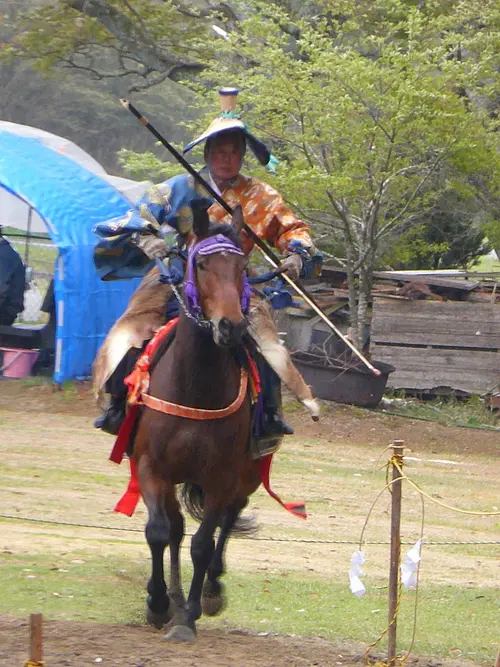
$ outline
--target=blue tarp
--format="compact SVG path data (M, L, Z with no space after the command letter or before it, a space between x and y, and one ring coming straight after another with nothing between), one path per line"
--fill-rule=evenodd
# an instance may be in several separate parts
M105 181L67 157L56 152L35 139L18 136L9 132L0 131L0 186L31 205L46 223L48 232L59 251L54 278L54 285L57 314L55 382L62 382L68 379L89 377L96 354L109 329L125 309L131 294L138 285L138 280L103 282L98 278L93 261L93 251L97 238L92 231L95 224L123 214L132 207L130 201Z

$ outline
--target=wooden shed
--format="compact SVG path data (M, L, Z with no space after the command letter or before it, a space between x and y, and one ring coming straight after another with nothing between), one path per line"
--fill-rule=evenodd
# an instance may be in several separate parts
M431 391L443 387L449 387L456 391L482 395L492 391L500 385L500 306L494 303L476 303L464 301L427 301L395 300L376 297L373 303L370 352L373 358L395 366L396 370L389 378L389 387Z

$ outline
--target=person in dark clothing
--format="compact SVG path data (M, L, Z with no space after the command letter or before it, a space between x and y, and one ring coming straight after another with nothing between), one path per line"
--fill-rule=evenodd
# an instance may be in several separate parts
M0 325L12 325L19 313L23 311L24 305L25 275L25 267L20 256L13 248L7 239L3 238L2 229L0 225Z

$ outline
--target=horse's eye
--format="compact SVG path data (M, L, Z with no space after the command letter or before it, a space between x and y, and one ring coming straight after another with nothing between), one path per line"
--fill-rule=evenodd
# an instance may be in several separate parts
M199 270L205 270L206 268L205 264L202 262L197 262L196 264L196 268Z

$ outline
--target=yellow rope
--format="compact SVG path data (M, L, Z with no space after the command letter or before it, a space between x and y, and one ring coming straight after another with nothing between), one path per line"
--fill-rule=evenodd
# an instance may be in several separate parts
M30 659L25 661L25 667L44 667L45 665L45 661L34 661Z
M403 478L421 494L433 502L445 508L453 511L470 515L481 516L491 516L500 515L500 511L486 512L479 512L470 510L466 510L449 505L434 498L424 491L403 472L401 466L393 459L389 462L396 467L402 478Z
M398 588L398 596L395 610L393 616L391 620L387 626L381 633L378 638L367 647L363 657L365 664L369 664L369 658L368 654L370 650L376 646L384 637L388 633L390 628L395 622L397 618L401 602L402 596L402 585L399 581ZM396 656L389 664L393 664L402 657L400 656ZM383 663L378 660L376 664L387 665L388 663ZM400 556L399 554L398 563L398 571L400 566Z
M398 615L402 597L402 585L399 579L398 590L398 596L393 616L386 628L381 633L378 638L367 647L364 654L363 659L367 665L369 662L369 652L382 640L396 620ZM376 497L370 508L362 529L359 546L361 551L363 542L364 532L371 514L375 506L382 494L387 490L392 493L392 484L403 479L404 476L388 481L389 468L393 460L389 460L385 465L386 469L386 484ZM401 563L401 548L398 557L398 573ZM390 663L393 664L401 658L398 656ZM376 666L380 665L381 666L386 664L379 661L375 663Z
M452 511L477 516L493 516L500 515L500 511L486 512L480 512L458 508L447 504L436 499L423 490L403 472L403 461L401 456L393 455L385 465L386 471L386 483L384 487L377 495L369 510L360 535L359 547L361 551L364 540L364 534L370 517L375 506L383 493L387 490L392 494L392 483L405 479L421 495L422 507L422 515L420 535L420 539L423 539L424 521L424 497L441 506ZM365 663L370 664L369 653L385 636L397 618L402 598L402 584L400 579L398 587L398 597L393 617L386 628L382 632L377 639L368 646L363 657ZM414 618L413 631L410 646L404 657L400 654L391 661L392 666L397 662L401 665L405 665L413 648L416 634L417 616L417 606L420 565L420 561L417 566L417 580L415 596ZM389 473L391 465L397 470L400 476L394 480L389 480ZM387 663L376 661L374 667L387 667ZM398 559L398 572L401 565L401 548ZM386 451L391 447L387 447L381 455Z

